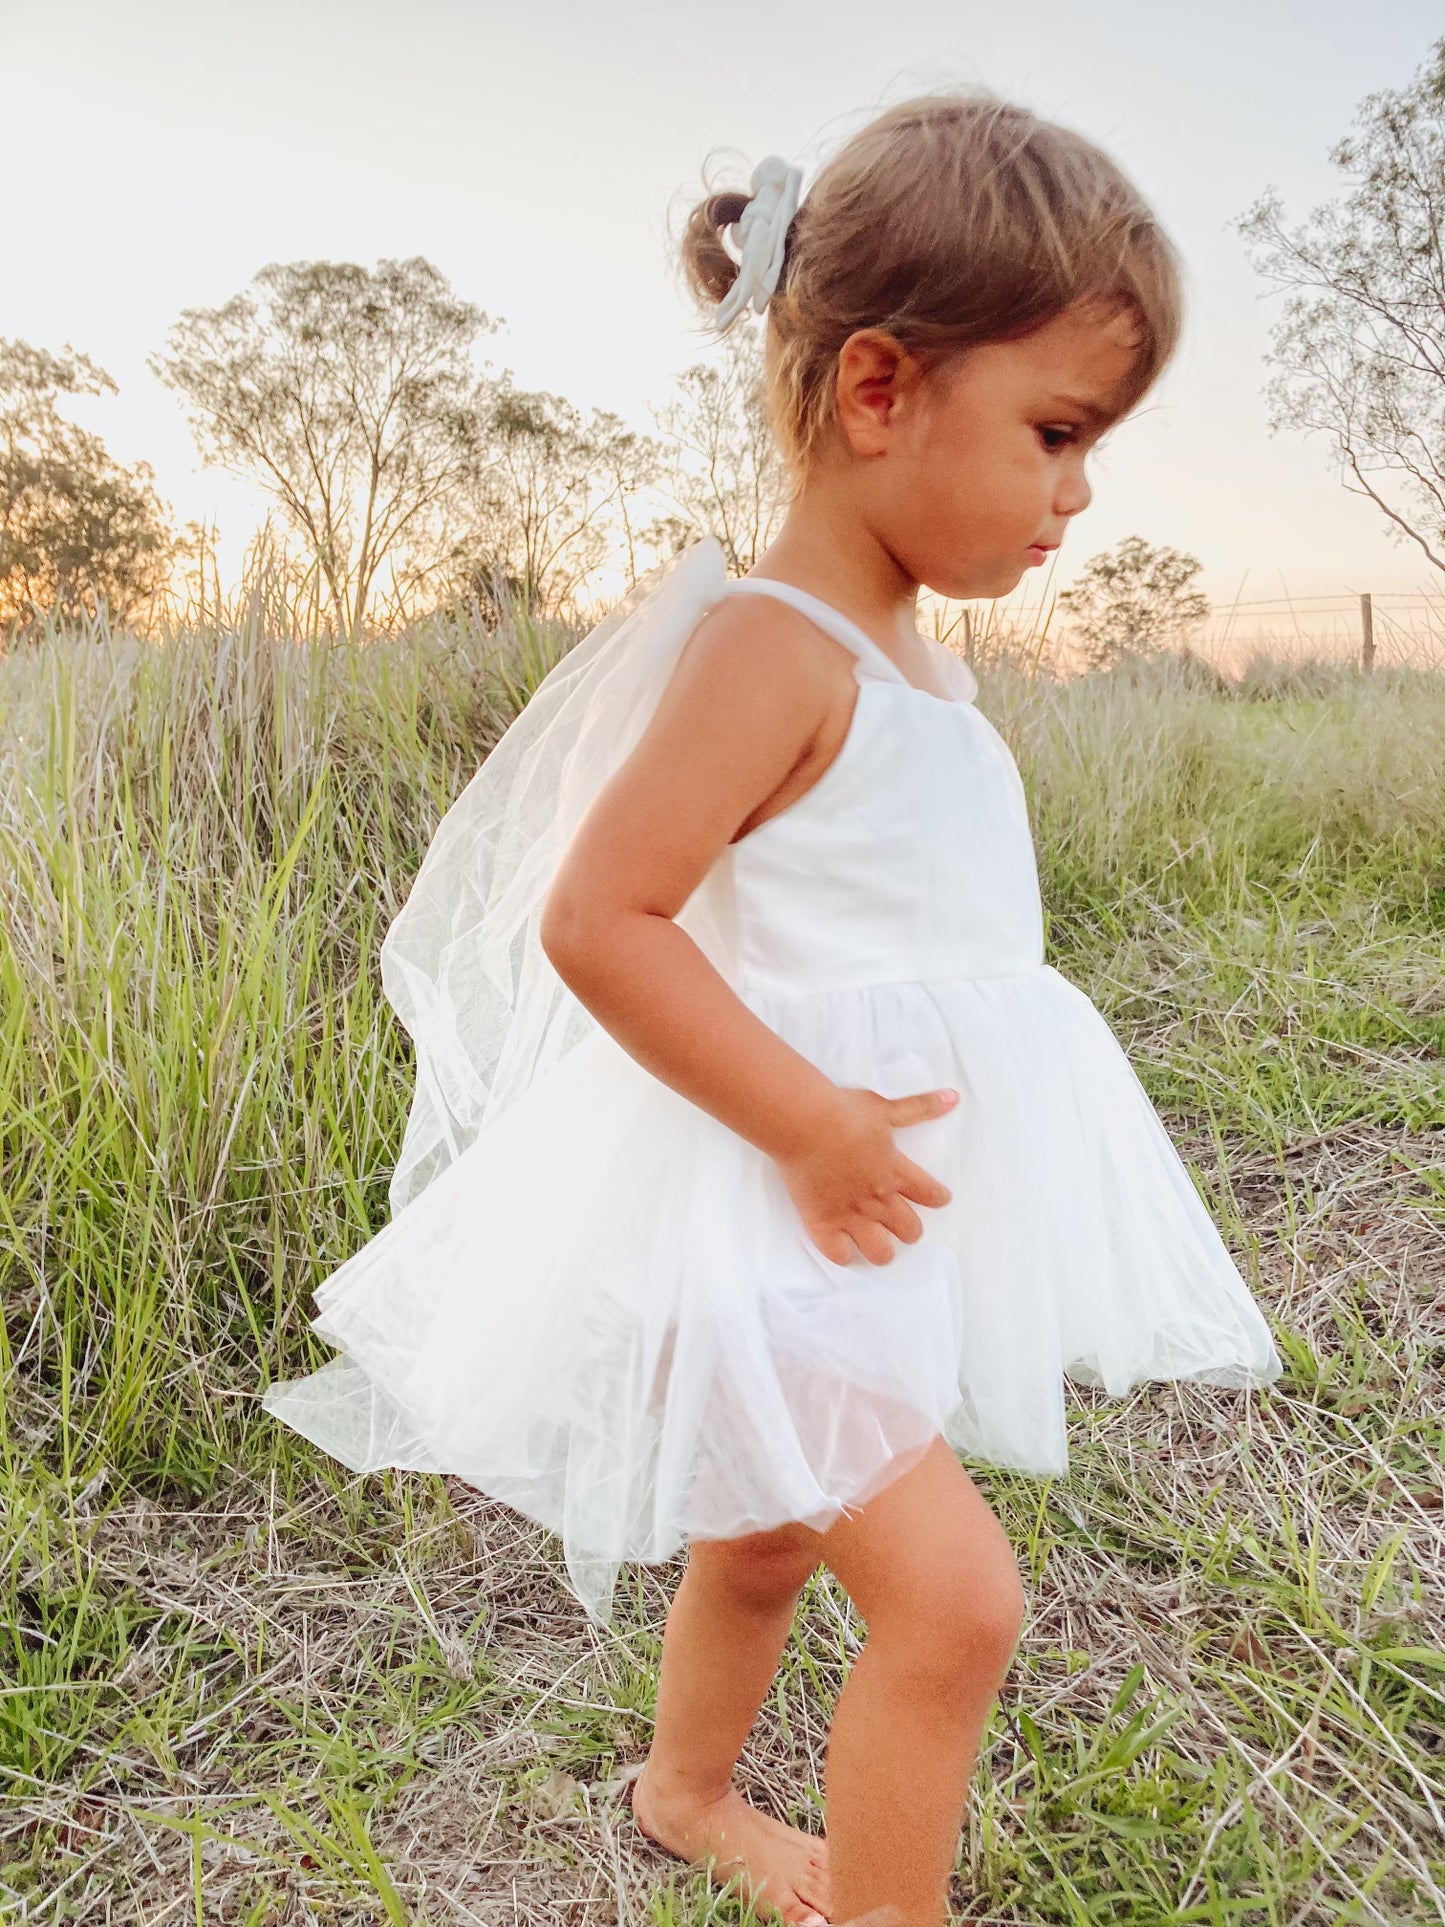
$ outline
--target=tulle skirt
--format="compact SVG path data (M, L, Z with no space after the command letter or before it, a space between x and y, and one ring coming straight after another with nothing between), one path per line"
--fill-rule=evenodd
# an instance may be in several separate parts
M1126 1058L1090 1000L1049 967L1007 976L745 995L758 1016L837 1082L896 1096L952 1084L961 1100L947 1115L897 1130L898 1146L952 1190L948 1205L919 1208L925 1232L885 1264L831 1261L810 1240L772 1160L646 1072L602 1029L557 1062L318 1291L315 1329L341 1356L308 1378L271 1387L265 1407L358 1472L391 1465L454 1474L560 1534L571 1584L591 1616L606 1620L619 1563L670 1559L689 1538L730 1537L798 1520L822 1529L906 1467L940 1433L964 1456L1044 1475L1066 1471L1065 1376L1119 1395L1142 1380L1186 1378L1242 1388L1267 1383L1282 1369L1267 1326Z

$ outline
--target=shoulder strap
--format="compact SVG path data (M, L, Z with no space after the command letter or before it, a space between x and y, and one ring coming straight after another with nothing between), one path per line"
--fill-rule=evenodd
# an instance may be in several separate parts
M726 586L729 593L738 592L764 593L785 601L812 620L827 633L850 649L860 661L871 666L877 675L909 685L909 680L881 647L858 626L831 605L794 585L768 578L743 577L729 580Z

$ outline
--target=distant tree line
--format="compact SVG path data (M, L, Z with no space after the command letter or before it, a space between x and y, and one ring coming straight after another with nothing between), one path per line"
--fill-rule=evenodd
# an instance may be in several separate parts
M202 457L263 491L276 519L263 535L269 567L289 570L320 626L352 636L455 600L493 615L505 603L547 614L575 614L605 567L629 583L702 533L717 537L734 571L747 570L768 543L786 505L785 477L766 425L757 332L734 331L717 360L684 370L649 434L477 364L476 346L497 327L423 258L376 263L273 263L222 307L185 310L150 367L181 398ZM1343 197L1291 231L1273 191L1238 221L1262 272L1289 295L1270 349L1272 424L1326 435L1345 485L1374 502L1395 534L1445 571L1445 37L1408 88L1369 95L1331 158L1352 182ZM171 524L144 463L127 469L64 414L63 400L115 390L110 377L82 354L0 340L0 633L54 609L66 615L106 606L132 621L164 591L188 545ZM1185 639L1206 614L1195 558L1132 538L1092 562L1059 601L1078 648L1096 666Z
M458 599L494 615L503 603L548 615L573 613L599 570L621 571L624 586L701 534L716 534L734 568L747 568L766 545L785 507L784 474L766 427L759 336L742 330L727 339L718 362L684 370L649 436L602 408L586 414L558 394L520 389L509 372L476 365L475 347L496 326L482 310L458 298L432 263L273 263L221 308L185 310L150 367L182 399L202 459L243 479L270 499L274 519L262 534L267 566L290 571L298 604L308 589L321 626L352 636ZM0 342L0 625L105 606L129 619L162 591L189 544L172 529L147 467L123 468L61 412L60 398L115 390L112 380L83 356Z
M495 621L505 605L547 615L571 612L593 572L610 563L631 584L649 563L705 533L717 537L735 573L755 563L785 507L785 480L762 407L760 342L755 334L730 335L721 361L684 370L650 437L600 409L586 417L562 396L518 389L509 373L478 372L471 351L494 323L454 294L436 268L421 259L376 265L304 263L268 267L224 307L184 312L152 367L183 398L203 458L257 485L273 502L283 540L262 531L263 567L291 572L300 603L309 584L319 625L356 637L373 614L388 622L458 599ZM0 344L0 597L0 623L55 609L68 616L105 605L127 620L162 593L185 544L170 528L146 468L124 469L59 411L59 397L114 390L109 378L81 355L51 356L20 343ZM1209 606L1191 587L1199 562L1133 537L1093 561L1060 601L1088 664L1100 668L1185 639Z

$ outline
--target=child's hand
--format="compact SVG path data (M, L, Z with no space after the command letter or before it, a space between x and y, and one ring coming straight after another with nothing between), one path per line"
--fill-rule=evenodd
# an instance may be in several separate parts
M951 1191L896 1148L894 1129L943 1115L957 1103L956 1091L936 1090L890 1099L865 1088L841 1087L825 1128L802 1151L775 1159L810 1237L825 1256L837 1263L848 1263L855 1249L874 1264L887 1264L894 1256L893 1236L911 1244L922 1236L923 1225L911 1202L934 1207L950 1202Z

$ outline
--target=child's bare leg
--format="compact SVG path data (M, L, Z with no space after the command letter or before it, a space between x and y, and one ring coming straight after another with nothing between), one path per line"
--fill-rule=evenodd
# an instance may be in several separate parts
M802 1526L728 1540L692 1542L686 1571L670 1608L664 1635L653 1746L633 1793L633 1810L645 1833L690 1862L712 1858L721 1879L738 1871L759 1912L771 1906L787 1922L829 1918L824 1842L760 1813L746 1803L732 1783L732 1772L778 1666L801 1587L819 1562L822 1536Z
M826 1759L831 1919L840 1924L875 1918L880 1927L939 1927L947 1918L947 1888L981 1731L1015 1649L1025 1603L1015 1559L1002 1527L941 1437L918 1463L823 1535L823 1557L865 1619L869 1636L838 1701Z

